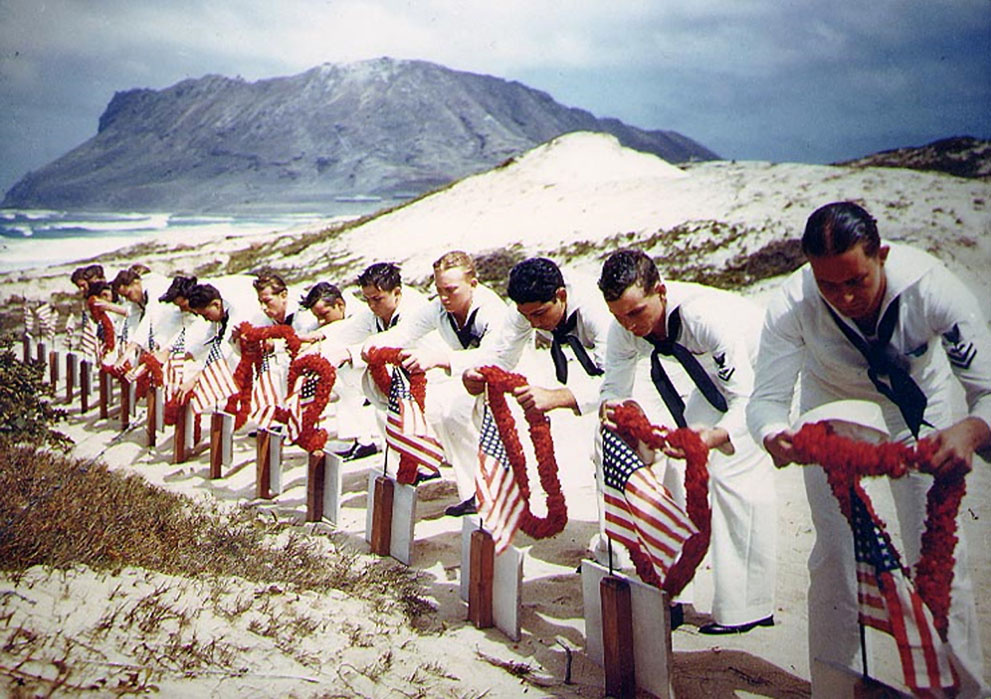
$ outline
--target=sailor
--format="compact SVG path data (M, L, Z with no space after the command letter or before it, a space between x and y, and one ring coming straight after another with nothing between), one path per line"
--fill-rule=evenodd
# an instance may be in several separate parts
M598 285L615 320L609 332L601 393L603 423L613 427L613 412L618 403L633 397L638 360L649 360L651 390L644 394L640 405L652 423L693 428L710 449L708 467L711 510L711 554L714 588L711 623L701 626L701 634L743 633L758 627L772 626L776 556L776 499L769 459L750 437L745 420L745 407L753 386L753 367L762 316L760 308L738 295L700 285L661 280L654 261L641 251L627 249L614 252L604 263ZM683 462L670 461L663 480L676 500L684 505ZM674 377L685 389L678 390ZM688 401L681 396L687 388Z
M545 413L558 409L570 410L581 416L596 414L605 355L606 337L612 318L600 294L589 291L591 284L567 284L559 267L550 258L534 257L521 261L510 270L507 294L515 306L515 312L510 311L493 342L491 352L483 352L474 365L463 373L462 382L470 394L479 395L486 385L478 367L493 364L508 371L516 369L524 355L534 344L535 335L551 346L549 356L528 372L545 379L519 386L513 393L523 409ZM469 513L475 506L473 499L463 512L459 505L449 507L446 512L455 516Z
M876 222L864 208L849 202L836 202L817 209L807 221L801 244L809 263L790 276L768 306L756 369L756 386L747 411L750 429L781 468L794 460L788 411L800 376L800 411L843 399L867 400L879 404L889 433L894 440L913 444L920 437L934 438L939 446L934 459L934 471L970 471L974 452L991 446L991 334L972 294L932 256L909 247L881 241ZM859 637L854 549L849 526L829 488L821 466L802 469L817 538L809 558L810 584L808 597L809 645L813 695L825 696L827 679L817 660L853 667L858 664ZM962 684L960 696L982 696L982 649L962 532L958 522L948 634ZM919 560L929 477L915 473L889 482L908 566ZM964 388L966 412L955 410L953 396L959 385Z

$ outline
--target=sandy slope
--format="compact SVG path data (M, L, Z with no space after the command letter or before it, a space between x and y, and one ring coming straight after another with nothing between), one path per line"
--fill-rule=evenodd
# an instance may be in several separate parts
M441 514L455 496L450 483L434 483L423 488L415 557L444 632L415 638L388 617L377 618L359 603L330 594L298 600L230 581L231 594L256 601L243 619L227 620L212 607L197 611L204 592L196 583L130 570L113 579L83 570L60 574L34 569L16 587L0 582L0 616L14 612L10 625L23 621L40 629L64 627L66 638L81 630L66 623L83 608L82 625L100 619L117 595L133 604L163 584L203 629L244 650L245 674L183 676L181 670L165 667L155 684L181 694L316 695L324 692L366 696L436 696L601 695L601 672L580 653L583 642L580 583L574 569L595 526L595 508L581 437L588 429L575 418L555 415L554 430L571 517L567 530L553 540L531 543L523 591L523 640L514 644L494 631L479 632L468 625L457 592L460 557L459 522ZM746 226L747 234L710 253L716 261L736 252L756 250L771 240L799 235L808 212L825 202L849 197L861 201L878 217L884 236L929 248L972 285L988 312L991 308L991 194L983 183L910 171L760 163L705 163L680 171L657 159L623 149L608 137L581 134L560 138L495 171L476 176L346 233L331 243L319 243L276 262L304 270L344 253L358 264L382 258L402 261L408 279L424 278L439 253L457 247L477 253L518 244L528 253L553 251L563 244L589 240L590 250L570 262L567 269L595 275L600 242L617 233L635 232L635 240L688 221L714 220ZM687 696L733 695L800 696L808 691L804 599L812 534L798 467L776 474L781 532L775 627L732 638L714 639L697 634L697 624L705 622L712 589L703 570L696 595L697 613L674 636L678 688ZM253 498L253 453L250 439L239 438L234 466L221 481L208 481L205 454L185 466L169 465L170 441L147 451L140 429L113 441L115 425L78 414L78 406L69 418L80 456L101 455L112 467L137 472L165 487L233 503ZM991 497L991 469L981 462L970 478L964 519L972 553L986 654L991 647ZM289 651L247 629L250 615L273 611L315 618L320 630ZM301 521L305 506L305 463L297 449L287 451L286 491L274 502L253 502L260 509ZM39 299L69 286L65 267L0 276L0 299L16 293ZM224 260L239 242L227 240L190 252L141 255L157 272L170 273L210 259ZM363 473L347 476L342 531L362 551L365 501ZM526 683L481 656L530 664L538 684ZM561 642L576 650L571 685L563 685L566 653ZM100 650L87 660L108 663L110 642L87 640ZM879 674L892 680L898 675L889 659L878 662ZM777 282L771 279L749 293L764 299ZM365 654L350 641L364 633L372 640ZM252 242L274 243L276 235L252 237ZM118 662L143 665L133 652ZM388 652L389 668L374 669ZM663 255L663 238L650 251Z

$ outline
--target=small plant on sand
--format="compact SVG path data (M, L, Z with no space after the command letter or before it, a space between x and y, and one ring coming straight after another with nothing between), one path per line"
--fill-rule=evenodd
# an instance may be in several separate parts
M72 442L66 435L53 429L53 425L66 418L66 412L52 407L46 397L48 388L43 385L45 366L43 362L21 362L12 350L13 336L5 334L0 340L0 444L15 445L25 445L33 448L50 447L64 451L71 449Z

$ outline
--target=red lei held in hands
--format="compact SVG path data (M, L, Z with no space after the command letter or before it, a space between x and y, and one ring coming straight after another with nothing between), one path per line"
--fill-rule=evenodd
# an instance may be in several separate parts
M686 540L679 558L670 568L664 581L660 580L649 558L639 547L629 551L638 574L644 582L662 588L673 598L691 581L708 548L711 532L711 513L708 501L708 448L695 431L685 428L670 430L652 425L638 407L631 403L625 403L615 408L614 419L619 434L639 441L656 450L669 446L684 453L686 462L685 480L687 515L699 531Z
M260 368L265 349L265 340L281 339L285 341L291 357L295 359L302 344L291 326L281 325L257 327L243 321L237 328L241 352L241 358L234 372L234 379L240 390L228 400L225 410L235 415L235 430L240 429L246 422L250 409L252 392L255 374Z
M91 316L101 327L103 331L103 342L102 357L114 351L116 338L113 324L107 314L106 310L101 306L101 302L98 297L92 296L87 299L87 305Z
M821 465L845 518L852 520L851 493L855 491L873 515L873 505L859 482L863 476L904 477L911 468L928 472L936 446L931 440L922 439L913 447L898 443L871 444L853 440L835 434L827 422L803 425L792 441L799 463ZM921 542L921 556L912 577L920 597L932 613L935 626L942 640L946 641L951 586L953 578L954 552L958 539L956 532L956 518L967 487L962 473L937 474L927 494L927 516ZM884 535L890 546L890 536L882 529Z
M330 397L336 378L336 370L326 358L317 354L311 354L295 358L290 365L287 382L290 387L294 386L297 380L305 374L315 374L317 378L316 392L312 401L307 404L302 413L300 432L294 442L308 453L321 451L325 446L328 436L326 429L316 427ZM280 409L276 414L276 419L282 422L288 422L288 410Z
M567 508L560 484L549 420L545 415L537 411L527 411L525 415L537 462L537 468L541 485L546 495L547 516L542 519L533 515L530 508L530 490L525 456L517 431L515 421L505 398L506 393L511 393L515 388L528 384L526 378L519 374L509 373L495 366L486 366L479 370L485 379L488 403L507 454L524 506L519 525L524 532L535 539L548 538L561 532L567 523Z
M391 374L385 365L401 366L399 355L403 351L399 348L371 348L368 352L367 363L369 371L377 387L388 398L391 388ZM396 479L400 484L411 485L415 484L418 470L418 463L408 454L401 453ZM419 372L409 374L409 388L412 396L420 410L425 412L426 378L425 373Z

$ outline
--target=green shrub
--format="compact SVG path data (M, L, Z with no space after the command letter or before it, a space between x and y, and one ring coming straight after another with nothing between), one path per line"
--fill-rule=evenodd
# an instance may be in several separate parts
M30 361L26 363L18 359L13 349L14 335L4 334L0 339L0 442L12 445L20 444L38 448L47 446L66 451L72 446L72 442L66 435L53 429L53 425L66 418L66 411L52 407L46 396L47 388L43 383L46 363Z

